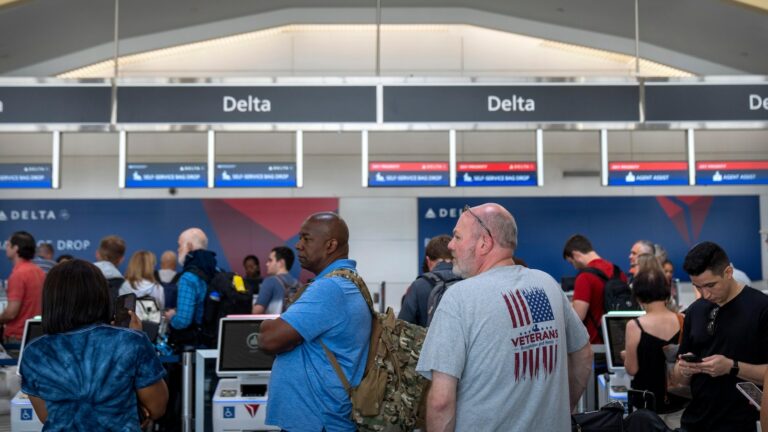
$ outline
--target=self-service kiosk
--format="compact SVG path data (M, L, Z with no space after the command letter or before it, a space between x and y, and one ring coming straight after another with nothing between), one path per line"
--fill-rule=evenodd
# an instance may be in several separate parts
M267 354L260 350L259 337L261 323L265 320L277 318L277 315L254 315L223 318L220 323L218 343L218 356L215 370L220 378L213 397L212 414L214 432L279 431L279 427L271 426L265 424L269 380L274 356Z
M11 401L10 405L11 427L11 432L38 432L42 430L43 425L38 418L28 397L20 390ZM20 351L18 363L20 366L24 349L33 340L43 335L41 319L37 318L35 319L30 319L26 321Z
M600 407L611 401L619 401L623 403L626 409L628 404L627 391L631 384L631 376L627 374L620 352L625 349L625 331L627 323L631 320L644 314L644 311L628 311L626 312L610 312L603 315L602 320L602 327L606 350L607 367L610 373L598 377L598 402Z

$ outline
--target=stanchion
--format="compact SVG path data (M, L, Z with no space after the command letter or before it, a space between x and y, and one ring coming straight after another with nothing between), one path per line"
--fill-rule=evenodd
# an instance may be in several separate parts
M182 358L182 432L192 432L193 418L192 412L193 400L193 378L194 380L193 359L194 351L188 351L183 353Z
M586 391L583 399L585 400L585 411L593 411L599 409L598 394L598 385L599 385L596 372L603 373L605 372L605 367L604 362L606 350L604 344L592 344L591 346L593 353L592 369L590 374ZM597 356L601 361L595 361ZM596 371L599 366L600 370Z
M386 310L386 282L382 281L380 285L379 308L379 312L383 314Z

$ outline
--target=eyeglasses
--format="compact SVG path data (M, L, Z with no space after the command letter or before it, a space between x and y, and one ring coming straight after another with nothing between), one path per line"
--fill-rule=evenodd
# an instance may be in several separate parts
M711 309L708 315L709 321L707 324L707 333L711 336L713 336L716 328L716 318L720 308L718 307L713 307L715 308Z
M490 230L485 224L477 215L472 212L469 206L470 205L465 205L462 212L463 213L467 212L475 218L480 225L487 233L490 238L493 239L493 237Z

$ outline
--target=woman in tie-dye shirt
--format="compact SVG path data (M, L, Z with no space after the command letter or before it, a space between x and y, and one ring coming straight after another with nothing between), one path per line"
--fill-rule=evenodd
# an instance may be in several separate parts
M112 311L107 282L97 267L83 260L74 260L59 264L51 269L44 283L42 299L42 325L45 335L26 345L19 368L22 379L22 390L29 396L36 413L44 425L43 431L140 431L138 402L143 413L155 419L163 415L169 393L163 378L165 373L152 345L144 334L138 331L110 325ZM141 323L134 318L133 326Z

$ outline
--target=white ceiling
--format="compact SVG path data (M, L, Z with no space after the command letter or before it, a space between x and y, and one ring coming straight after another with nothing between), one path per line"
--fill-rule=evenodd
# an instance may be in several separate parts
M724 0L639 0L641 57L703 75L740 73L768 75L768 13ZM345 24L375 23L375 1L333 0L312 1L302 0L225 0L131 0L121 2L119 26L122 53L134 53L287 24ZM468 24L625 53L634 54L634 0L548 0L526 1L484 0L386 0L382 2L382 23ZM106 0L25 0L0 8L0 76L50 76L111 57L113 53L114 19L114 3Z

